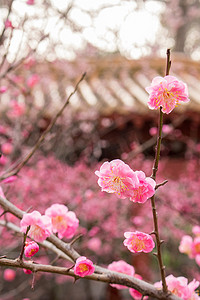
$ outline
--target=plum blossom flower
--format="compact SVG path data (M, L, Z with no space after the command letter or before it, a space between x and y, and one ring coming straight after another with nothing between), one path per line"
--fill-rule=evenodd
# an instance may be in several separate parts
M95 174L99 177L98 182L99 186L103 189L101 190L110 193L116 193L117 197L123 199L127 197L132 197L133 195L133 188L137 187L139 183L139 181L134 171L126 164L122 161L118 159L114 160L110 161L112 162L106 162L100 167L100 171L96 171Z
M152 237L148 234L142 232L136 231L134 232L125 232L124 235L126 239L125 239L123 243L128 249L130 251L134 253L143 252L147 253L152 251L155 246L155 244Z
M197 235L195 236L200 236L200 226L197 226L197 225L193 227L192 230L193 234Z
M32 74L27 80L27 85L31 88L33 88L39 81L39 76L36 74Z
M132 288L130 288L129 291L130 295L136 300L140 300L142 297L142 294L138 291ZM138 275L140 274L135 274L134 277L139 279L142 280L142 276ZM146 296L142 298L145 299L144 300L149 298Z
M31 257L35 255L39 250L39 246L36 242L32 241L28 241L30 242L26 242L24 249L24 253L26 257Z
M183 102L189 102L187 85L173 76L168 75L164 77L164 78L159 76L155 77L152 82L150 87L147 87L146 90L149 94L149 98L148 105L150 109L157 109L162 106L162 112L168 114L182 101Z
M199 236L195 238L194 238L192 246L192 252L193 256L200 255L200 237Z
M8 269L10 268L6 269L5 270L3 276L6 281L10 281L10 282L14 280L16 276L16 272L12 269Z
M197 256L196 254L195 260L199 267L200 265L200 254L198 254Z
M1 86L0 89L0 93L2 94L6 92L8 88L6 87L8 86Z
M74 235L77 228L79 224L79 221L76 216L74 212L70 211L68 211L68 209L65 205L59 204L53 204L52 206L47 209L46 208L45 215L51 218L53 230L54 233L58 233L58 237L62 239L64 237L68 238L72 238Z
M145 173L142 171L135 171L135 175L136 174L139 181L139 186L135 188L133 188L133 194L130 198L131 201L135 202L142 203L146 202L148 198L152 197L154 195L155 191L156 182L151 178L150 177L146 177Z
M12 28L13 29L14 28L11 21L8 19L5 21L5 28Z
M192 258L192 247L193 241L192 237L188 236L190 235L186 235L182 237L179 247L179 251L182 253L184 253L188 255Z
M29 229L28 235L37 242L41 242L51 235L52 231L52 224L51 220L48 216L44 215L43 216L37 211L33 211L32 213L28 213L24 214L22 219L20 223L21 231L25 233L26 233L28 226L30 226L30 231Z
M13 150L13 145L9 142L5 142L7 143L2 144L1 149L3 153L3 154L7 155L11 154L11 153Z
M134 276L135 272L135 271L134 267L122 260L118 260L120 261L114 261L110 264L108 266L108 270L117 272L125 274L132 276ZM116 284L109 284L113 287L119 289L127 289L127 287L122 285Z
M35 3L34 4L35 0L27 0L26 3L26 4L30 5L34 5Z
M188 284L188 279L184 277L177 277L177 278L172 275L170 275L166 277L166 281L168 288L169 292L170 291L177 296L183 299L184 300L196 300L200 299L200 297L195 293L195 289L199 286L199 282L194 279L193 281ZM156 288L161 289L162 287L162 283L161 281L154 284Z
M83 256L79 257L76 261L76 263L74 267L74 271L75 275L77 275L81 277L86 277L84 276L90 275L94 273L95 268L92 261Z

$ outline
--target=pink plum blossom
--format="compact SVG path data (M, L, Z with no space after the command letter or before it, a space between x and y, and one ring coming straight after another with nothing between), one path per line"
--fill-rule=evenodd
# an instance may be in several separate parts
M106 162L100 167L100 171L96 171L95 174L99 177L98 182L99 186L103 189L101 190L110 193L116 193L117 197L123 199L127 197L132 197L133 195L133 188L137 187L139 183L139 181L134 171L126 164L122 161L118 159L117 159L110 162Z
M142 232L136 231L134 232L125 232L124 235L126 239L124 240L124 244L129 250L130 251L134 253L143 252L147 253L152 251L155 246L155 244L152 237L148 234Z
M32 274L32 271L29 269L23 269L24 273L30 275L28 274Z
M149 129L149 134L152 136L156 135L158 131L157 127L153 127Z
M93 251L98 253L101 248L102 244L101 240L97 237L94 237L90 239L89 240L87 244L88 249L92 250Z
M184 300L195 300L200 299L196 293L195 294L195 289L199 286L199 282L194 279L193 281L188 284L188 279L184 277L177 277L177 278L172 275L170 275L166 277L166 281L168 288L168 290L177 296ZM158 282L154 284L156 288L161 289L162 287L162 282Z
M134 267L122 260L118 261L114 261L110 264L108 266L108 270L117 272L125 274L132 276L134 276L135 272L135 271ZM127 287L122 285L116 284L109 284L113 287L119 289L127 289Z
M199 267L200 265L200 254L198 254L197 256L196 254L195 260Z
M148 105L150 109L157 109L162 106L162 112L165 113L169 114L180 102L180 101L185 102L191 101L188 97L188 92L187 85L173 76L168 75L164 77L165 78L159 76L155 77L152 82L150 87L147 87L146 90L149 94L149 98Z
M34 74L30 76L27 80L27 85L31 88L33 88L39 81L39 76L36 74Z
M186 235L184 236L183 236L180 243L179 250L182 253L184 253L188 255L192 258L192 247L193 241L192 237L191 237L187 235Z
M5 28L13 28L12 22L11 21L7 19L5 22Z
M6 92L7 91L7 87L5 86L1 86L0 89L0 93L2 94Z
M58 233L58 237L62 239L64 237L68 238L72 238L74 235L77 228L78 228L79 222L74 212L70 211L68 211L68 209L65 205L59 204L53 204L52 206L47 209L46 208L45 215L49 217L50 217L52 222L53 230L54 233Z
M6 269L5 270L3 276L6 281L10 281L10 282L14 280L16 276L16 272L12 269L8 269L10 268Z
M136 300L141 300L142 296L142 294L138 291L132 288L130 288L129 291L130 295ZM137 274L135 274L134 277L138 279L142 280L142 276L141 276ZM142 298L144 299L148 299L148 297L146 296L144 297Z
M17 118L21 116L25 113L25 105L23 103L19 103L15 100L11 100L10 105L10 111L9 109L8 116L11 118Z
M200 237L195 237L197 238L194 238L192 246L192 252L193 256L200 255Z
M27 0L26 3L26 4L30 5L34 5L35 4L34 1L36 0Z
M136 174L139 181L139 185L140 186L133 188L133 194L130 198L131 201L135 202L142 203L146 202L148 198L152 197L154 195L155 191L156 182L151 178L150 177L146 177L145 173L142 171L136 171L135 174Z
M39 250L39 246L36 242L32 241L28 241L30 242L26 242L24 249L24 253L26 257L31 257L35 255Z
M3 153L3 154L7 155L11 154L11 153L13 150L13 145L9 142L5 142L7 143L2 144L1 149Z
M79 257L76 261L76 263L74 267L74 271L75 275L77 275L81 277L85 277L85 276L93 274L95 270L95 268L92 261L83 256Z
M173 130L171 126L167 124L164 124L162 128L163 133L168 134L171 132L173 131L171 130Z
M37 242L41 242L51 235L52 231L52 224L51 220L48 216L44 215L43 216L37 211L33 211L32 213L28 213L24 214L22 219L20 223L21 231L25 233L26 233L28 225L29 227L30 225L30 231L29 229L28 235Z
M193 227L192 230L192 231L195 235L200 236L200 226L197 226L197 225Z

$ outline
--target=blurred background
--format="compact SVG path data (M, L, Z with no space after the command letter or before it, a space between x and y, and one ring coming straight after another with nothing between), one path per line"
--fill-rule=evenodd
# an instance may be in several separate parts
M29 208L37 209L42 213L53 203L62 203L75 212L80 221L80 226L77 232L84 235L74 246L83 255L87 256L100 265L106 266L115 260L123 259L134 266L135 270L147 281L154 282L159 280L157 262L152 255L130 255L123 245L123 232L133 230L151 232L153 228L149 203L138 205L101 192L94 171L98 169L103 161L119 158L130 165L134 170L143 170L147 176L151 175L157 132L158 113L147 108L148 95L145 90L155 76L165 76L166 50L170 47L172 63L170 74L187 83L191 101L176 108L172 113L164 116L163 139L158 177L158 182L167 179L168 183L157 192L157 202L161 235L166 242L163 247L164 259L167 274L199 279L199 267L195 261L180 253L178 249L181 238L184 234L192 235L192 227L199 224L199 201L200 115L200 35L200 2L196 0L154 1L146 0L107 0L77 0L72 1L62 0L0 0L0 136L1 152L0 165L2 174L12 165L22 160L35 144L39 137L47 128L85 71L86 76L71 99L69 104L31 160L20 172L16 180L12 183L2 182L2 187L7 198L25 211ZM34 291L31 290L32 275L25 274L20 270L6 271L3 267L0 271L0 300L7 300L28 298L32 300L39 299L71 300L122 299L133 299L127 290L119 291L104 284L83 280L73 285L70 279L62 276L37 274ZM0 230L1 254L16 258L20 250L21 238L2 225ZM45 249L40 249L36 261L44 263L50 263L56 258ZM19 224L18 220L8 213L0 217L0 226L7 221ZM55 264L66 265L62 259L57 259Z

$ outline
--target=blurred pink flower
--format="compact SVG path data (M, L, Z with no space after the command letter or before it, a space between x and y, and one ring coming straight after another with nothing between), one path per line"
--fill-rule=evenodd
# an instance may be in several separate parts
M0 159L0 163L1 165L5 165L8 161L8 158L3 155L1 155Z
M10 282L14 280L16 276L16 272L12 269L8 269L10 268L6 269L5 270L3 276L6 281L10 281Z
M11 154L11 153L13 150L13 145L9 142L7 142L1 145L1 149L3 153L3 154L7 155Z
M130 295L136 300L141 300L142 296L142 294L138 291L132 288L130 288L129 291ZM137 274L135 274L134 277L138 279L142 280L142 276L141 276ZM144 300L148 298L148 296L146 296L142 298L144 299Z
M24 249L24 253L26 257L31 257L35 255L39 250L39 246L36 242L32 241L28 241L30 242L26 242Z
M134 232L125 232L124 235L126 239L124 240L124 244L129 250L130 251L134 253L143 252L147 253L152 251L155 246L155 244L152 237L148 234L142 232L136 231Z
M5 86L1 86L0 89L0 93L2 94L6 92L8 88Z
M187 85L173 76L168 75L164 77L164 78L159 76L155 77L152 82L150 87L147 87L146 90L149 94L149 98L148 105L150 109L157 109L162 106L162 112L165 113L169 114L180 102L181 101L185 102L189 102Z
M195 259L196 263L200 266L200 254L196 255Z
M199 286L199 282L194 279L193 281L188 284L188 279L184 277L177 277L177 278L172 275L170 275L166 277L166 281L168 288L169 292L170 291L177 296L183 299L184 300L195 300L200 299L196 293L195 294L195 289ZM162 283L161 281L154 284L156 288L161 289L162 287Z
M193 227L192 230L193 234L197 235L195 236L200 236L200 226L197 226L197 225Z
M192 247L193 241L192 237L191 237L187 235L186 235L182 237L179 247L179 251L182 253L184 253L188 255L192 258L193 257L192 254Z
M28 235L37 242L41 242L51 235L52 231L52 226L51 219L47 216L45 215L41 216L41 214L37 211L33 211L32 213L28 213L24 214L22 219L20 223L21 231L25 233L26 233L28 225L29 227L30 225L30 231L29 229Z
M98 182L99 186L103 189L101 190L110 193L116 193L117 197L123 199L127 197L132 197L133 195L133 188L137 187L139 183L139 181L134 171L126 164L122 161L118 159L117 159L110 162L106 162L100 167L100 171L96 171L95 174L99 177Z
M93 274L95 270L95 267L93 266L93 262L85 257L83 256L79 257L76 261L76 263L74 267L74 271L75 275L77 275L81 277L85 277L85 276Z
M33 88L39 81L39 76L36 74L34 74L30 76L27 80L27 85L31 88Z
M27 0L26 4L30 5L34 5L35 4L34 1L36 0Z
M157 127L153 127L149 129L149 134L152 136L156 135L158 131Z
M11 21L7 19L5 22L5 28L12 28L13 29L14 28Z
M22 116L25 112L25 105L23 103L19 103L15 100L11 100L10 105L10 109L7 114L9 114L7 115L11 118L16 118Z
M171 132L172 132L173 129L170 125L164 124L162 128L163 133L168 134Z
M27 274L32 274L32 271L29 269L23 269L24 273Z
M45 214L46 216L50 217L52 222L53 230L54 233L58 233L58 237L62 239L64 237L68 238L72 238L74 235L77 228L78 228L79 222L74 212L70 211L68 211L68 209L65 205L59 204L53 204L52 206L46 209Z
M101 248L102 244L100 239L98 237L94 237L90 239L89 239L87 243L88 248L93 251L98 253Z
M193 257L197 255L200 255L200 237L199 236L195 238L194 238L192 246L192 253Z
M108 270L117 272L132 276L134 276L135 272L135 270L133 266L129 264L122 260L118 261L114 261L110 264L108 266ZM119 289L127 289L127 287L122 285L116 284L109 284L113 287Z
M151 178L150 177L146 177L145 173L142 171L136 171L135 174L136 174L139 181L139 186L135 188L132 189L133 194L130 199L131 201L135 202L142 203L146 202L148 198L152 197L154 195L155 191L156 182Z

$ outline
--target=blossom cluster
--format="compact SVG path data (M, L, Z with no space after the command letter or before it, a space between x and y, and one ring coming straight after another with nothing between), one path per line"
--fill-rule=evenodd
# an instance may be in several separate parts
M37 242L42 242L53 233L58 233L59 239L64 237L69 238L73 237L77 228L79 224L79 221L76 216L74 212L68 211L67 207L61 204L54 204L45 211L45 215L41 215L38 211L34 211L30 213L25 213L20 223L21 231L26 233L28 227L30 226L28 233L29 236Z
M154 195L156 183L152 178L146 176L143 171L133 171L129 166L119 159L116 159L110 162L105 162L100 168L100 170L94 173L99 177L98 183L102 190L110 193L115 193L117 197L121 199L130 198L130 200L134 202L143 203L147 201L147 199Z
M199 286L199 282L194 279L193 281L188 284L188 279L184 277L177 277L177 278L172 275L170 275L166 277L166 281L168 288L169 292L170 291L177 296L184 300L200 300L200 298L196 292L195 294L195 289ZM154 284L156 288L161 289L162 287L162 282L158 282Z
M188 255L191 259L195 259L196 263L200 266L200 226L194 226L192 230L193 234L195 235L194 240L191 236L187 235L184 235L181 240L179 248L179 251Z

